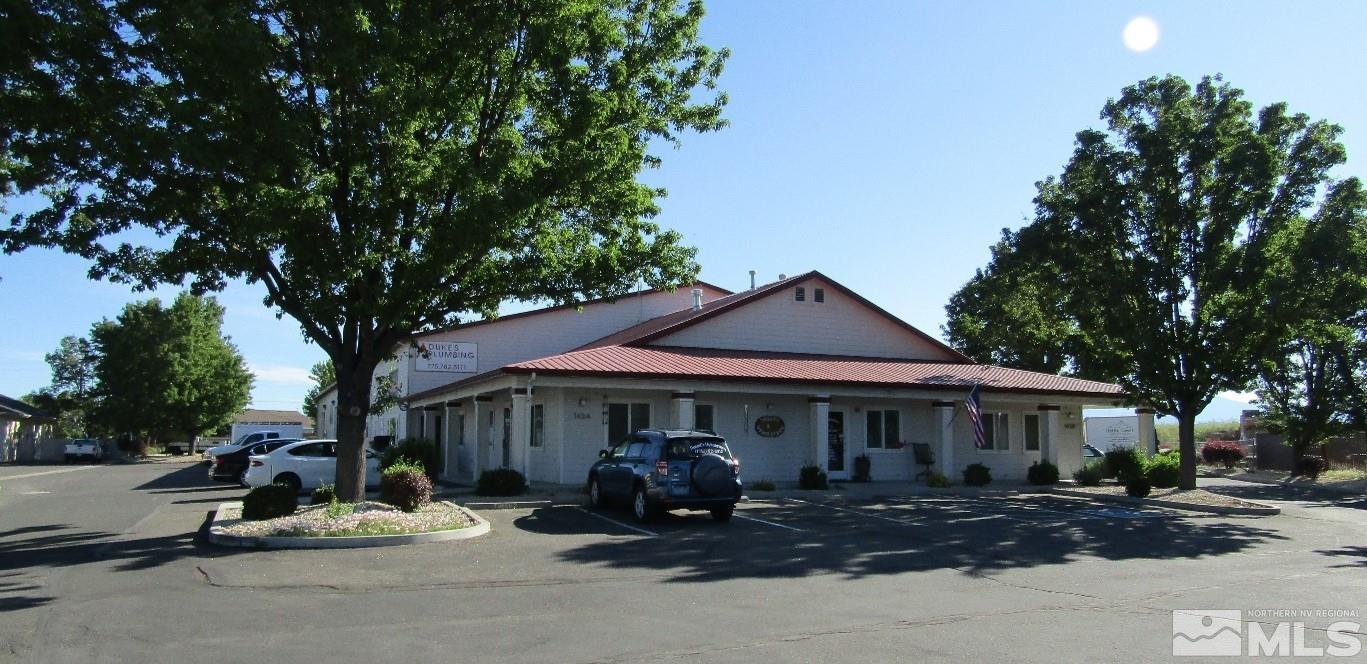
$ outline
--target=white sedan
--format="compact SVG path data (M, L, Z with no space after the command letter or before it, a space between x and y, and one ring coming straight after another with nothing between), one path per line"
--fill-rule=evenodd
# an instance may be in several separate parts
M336 456L337 442L333 440L306 440L288 444L265 454L250 456L245 479L246 486L253 487L278 484L290 486L297 491L309 490L334 481L336 472ZM374 486L380 483L379 458L373 451L366 449L366 486Z

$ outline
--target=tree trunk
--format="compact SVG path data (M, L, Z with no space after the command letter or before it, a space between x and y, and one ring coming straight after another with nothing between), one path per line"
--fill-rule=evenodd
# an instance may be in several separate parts
M335 483L338 500L345 502L358 502L365 499L365 445L366 421L369 409L373 365L363 371L359 367L348 371L338 362L338 401L336 411L338 445Z
M1183 408L1178 411L1177 415L1179 422L1179 441L1180 465L1179 488L1185 490L1196 489L1196 450L1194 436L1196 409L1192 408Z

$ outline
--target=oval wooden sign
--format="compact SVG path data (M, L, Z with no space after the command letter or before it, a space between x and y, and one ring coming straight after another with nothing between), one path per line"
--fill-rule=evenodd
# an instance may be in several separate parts
M755 431L759 436L772 438L781 436L785 430L785 424L782 418L774 415L767 415L757 418L755 424Z

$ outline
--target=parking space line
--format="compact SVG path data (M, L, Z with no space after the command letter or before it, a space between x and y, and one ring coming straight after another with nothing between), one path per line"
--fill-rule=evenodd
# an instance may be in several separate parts
M889 521L903 525L910 526L920 526L926 524L919 524L900 519L879 515L857 510L820 503L811 502L799 499L789 498L789 501L833 510L841 512L846 512L866 517Z
M742 515L733 513L733 518L737 518L745 520L752 521L771 526L798 532L804 532L803 529L769 521L762 519Z
M583 507L575 506L576 509L584 513L623 528L649 536L654 537L660 537L659 533L633 526L597 513Z
M99 465L88 465L76 467L21 474L5 477L0 477L0 480L15 480L43 476L88 470L99 467Z

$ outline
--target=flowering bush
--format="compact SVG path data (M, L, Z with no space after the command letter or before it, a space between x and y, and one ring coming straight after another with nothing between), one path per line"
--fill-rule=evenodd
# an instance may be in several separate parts
M1227 468L1231 468L1245 457L1245 453L1237 441L1223 440L1221 441L1208 441L1201 449L1201 456L1206 463L1211 465L1222 464Z
M430 503L433 490L431 481L420 464L408 462L402 460L384 469L381 478L381 500L408 513Z

